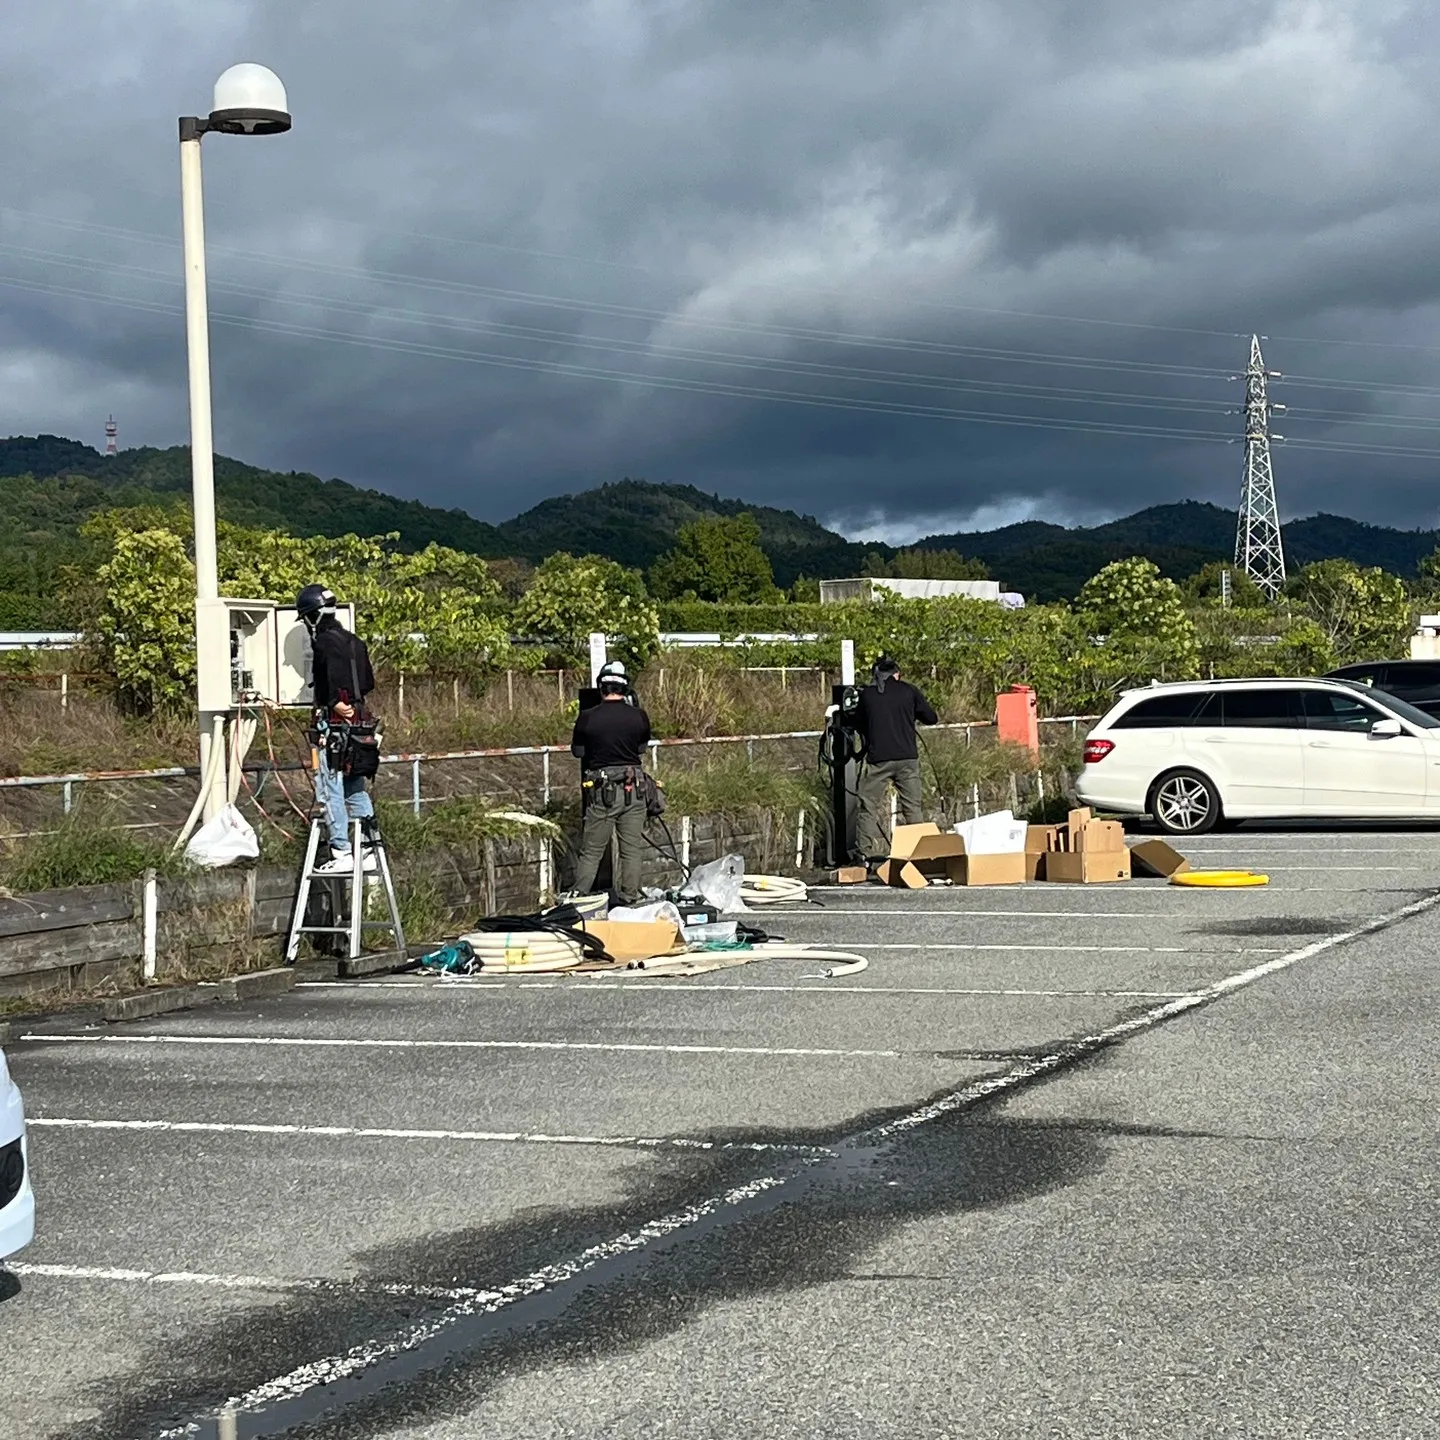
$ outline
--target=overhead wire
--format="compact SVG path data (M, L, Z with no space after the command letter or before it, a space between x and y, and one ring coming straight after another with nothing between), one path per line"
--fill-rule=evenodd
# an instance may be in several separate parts
M1134 425L1006 414L821 394L794 392L579 365L386 339L211 310L210 322L267 332L347 344L358 347L526 371L537 371L586 379L600 379L641 386L866 413L1077 432L1228 443L1231 437L1220 432L1186 431L1174 427ZM85 298L100 303L171 315L183 314L183 308L158 302L132 300L71 287L44 284L0 275L0 285L38 293Z
M844 366L787 357L780 359L667 344L661 352L666 356L801 374L845 375L885 384L898 383L924 388L987 390L1005 394L1032 394L1143 408L1208 409L1212 403L1199 397L1125 396L1119 393L940 376L927 373ZM277 304L326 306L369 318L382 317L454 328L554 340L579 347L657 353L649 341L582 335L570 331L380 305L333 296L296 293L211 279L211 288ZM1017 363L1121 370L1128 376L1138 371L1164 378L1234 379L1226 371L1215 368L1167 365L1095 356L1073 356L995 348L951 346L951 350ZM0 242L0 253L73 268L139 276L172 285L181 281L169 272L109 260ZM1440 389L1401 382L1391 383L1286 373L1284 382L1305 387L1440 397ZM328 271L394 283L468 289L466 282L445 282L327 264ZM865 340L863 336L751 326L788 338L834 337L848 342ZM174 245L169 238L110 227L90 227L160 244ZM261 256L236 249L235 253L269 263L315 266L320 262ZM887 344L932 346L937 342L908 342L870 336ZM671 312L645 311L646 317L673 320ZM1337 419L1349 418L1344 412L1327 412Z
M735 352L666 345L659 351L647 340L606 337L384 305L330 296L269 290L211 278L210 290L292 307L321 306L369 319L385 319L460 331L560 342L573 347L639 354L692 363L772 371L776 373L851 379L865 383L947 391L967 391L1077 403L1215 413L1224 400L1193 397L1135 396L1116 391L1099 391L853 366L844 366L789 357L780 359ZM134 275L173 286L181 285L181 279L165 272L87 257L80 259L44 252L29 251L0 242L0 253L95 272Z
M991 315L998 317L1225 339L1247 339L1254 329L1228 330L1123 319L1112 316L1085 316L907 297L908 303L924 309L950 313ZM678 278L657 267L593 256L580 256L494 241L471 235L443 235L367 224L363 229L367 238L379 234L453 247L479 248L545 260L641 274ZM85 221L0 205L0 213L71 231L151 243L176 244L172 235ZM1440 346L1420 343L1372 340L1349 337L1306 336L1266 333L1260 338L1282 343L1419 351L1440 354ZM850 301L872 297L876 292L853 287L842 290L748 277L745 283L752 288Z
M907 416L1134 437L1234 443L1233 435L1175 427L962 410L863 397L779 391L680 377L597 368L494 352L464 350L220 312L211 316L218 323L414 355L750 399ZM1107 405L1122 408L1212 412L1208 403L1195 397L1121 396L1099 392L830 365L823 362L767 358L668 346L662 354L686 363L717 364L813 378L834 378L909 388L1005 395L1012 398ZM351 314L557 341L575 346L654 355L654 349L643 342L591 336L365 304L337 297L286 294L220 281L215 287L275 304L328 306ZM997 350L992 347L942 347L951 350L1030 363L1145 370L1166 379L1178 374L1217 379L1222 372L1201 367L1161 366L1091 357ZM101 303L174 315L176 306L6 276L0 283L35 293L68 295ZM174 277L142 267L1 244L0 251L83 269L99 269L173 283ZM1417 446L1375 446L1330 438L1294 437L1288 443L1310 449L1388 455L1400 458L1428 458L1432 452ZM1440 390L1410 385L1387 386L1325 377L1285 376L1288 382L1315 387L1440 396ZM748 326L797 338L830 338L846 343L911 344L890 338ZM454 283L297 261L302 264L383 281L454 288ZM1385 429L1381 415L1306 409L1306 415ZM172 239L112 227L89 227L155 243L174 245ZM1393 429L1432 429L1422 417L1403 416ZM620 307L652 318L675 319L670 313ZM933 341L914 344L938 354ZM292 261L276 256L271 263L288 264Z
M1187 430L1172 426L1127 424L1043 416L1026 416L851 397L784 391L636 372L607 369L375 337L211 310L211 323L435 359L446 359L513 370L538 372L727 397L864 413L1078 433L1230 444L1237 438L1227 432ZM37 293L89 299L98 303L169 315L183 315L183 308L162 302L133 300L93 291L0 275L0 285ZM1438 458L1440 452L1414 447L1355 444L1343 441L1297 437L1287 443L1312 449L1403 458Z

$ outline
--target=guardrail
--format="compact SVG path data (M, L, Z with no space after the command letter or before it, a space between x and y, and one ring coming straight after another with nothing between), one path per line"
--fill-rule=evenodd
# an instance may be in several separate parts
M551 756L571 757L568 744L546 744L534 746L482 748L442 752L397 752L381 756L381 766L408 766L411 774L410 799L414 813L418 815L423 805L446 797L423 795L422 766L453 762L531 756L541 757L543 802L548 804L552 797ZM74 806L76 787L124 782L199 779L199 766L178 766L139 770L113 770L30 776L0 777L0 791L47 787L60 787L64 812L68 814ZM751 759L757 743L821 739L823 730L808 730L728 736L686 737L652 740L649 744L651 766L658 774L662 752L689 747L707 747L744 744ZM301 762L248 762L241 768L252 777L277 773L309 773L309 767ZM946 722L931 729L964 732L969 744L976 733L994 729L993 721ZM1041 718L1041 727L1068 726L1074 735L1082 724L1092 724L1097 716L1080 715ZM138 825L129 828L152 828L156 826Z

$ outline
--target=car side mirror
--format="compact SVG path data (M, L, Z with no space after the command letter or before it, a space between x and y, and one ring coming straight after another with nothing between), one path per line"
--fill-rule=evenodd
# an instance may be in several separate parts
M1378 719L1373 722L1369 732L1372 738L1391 738L1401 736L1404 732L1399 719Z

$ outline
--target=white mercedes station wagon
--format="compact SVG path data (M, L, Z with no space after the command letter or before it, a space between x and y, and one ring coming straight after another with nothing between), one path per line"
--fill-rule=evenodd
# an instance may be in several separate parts
M1121 815L1149 815L1162 830L1175 835L1199 835L1226 821L1265 818L1440 818L1440 720L1390 695L1346 681L1276 678L1159 684L1125 693L1088 735L1077 790L1082 804Z
M19 1090L10 1077L3 1053L0 1051L0 1261L28 1245L33 1238L35 1214L34 1198L30 1182L23 1106Z

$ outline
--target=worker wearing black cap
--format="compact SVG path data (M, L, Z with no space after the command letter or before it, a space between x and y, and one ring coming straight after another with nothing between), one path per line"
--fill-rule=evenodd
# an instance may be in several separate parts
M613 833L619 836L619 863L614 890L623 904L633 904L640 898L642 849L647 812L646 782L642 766L643 751L651 739L650 720L643 709L627 703L631 690L623 664L614 660L602 667L596 680L601 702L579 713L572 737L572 752L582 763L583 810L582 832L573 892L584 896L591 891Z
M861 690L855 723L865 740L865 759L858 783L857 837L864 856L871 860L884 859L889 850L880 816L887 789L893 785L898 795L900 818L907 825L922 820L922 785L918 757L916 724L936 725L938 715L920 691L901 679L898 663L884 655L872 666L872 683Z

